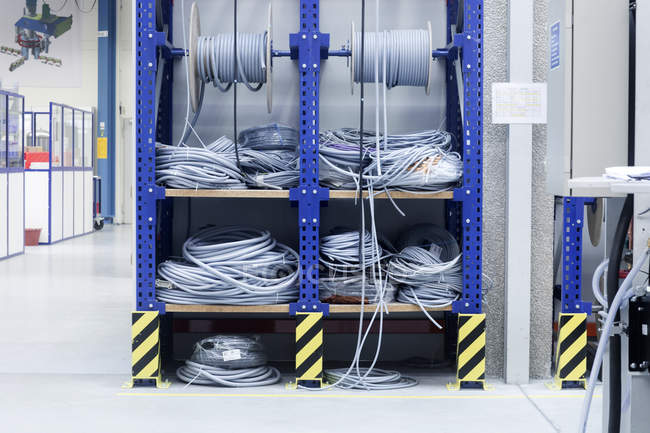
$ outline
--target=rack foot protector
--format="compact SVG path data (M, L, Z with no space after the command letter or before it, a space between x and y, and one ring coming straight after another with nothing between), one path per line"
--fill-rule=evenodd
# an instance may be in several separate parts
M564 314L560 313L558 340L555 363L556 367L556 373L554 377L554 382L549 386L554 389L585 388L586 384L587 356L587 313L578 313Z
M485 347L486 343L485 324L486 314L458 314L458 321L457 367L456 382L447 385L448 390L471 389L487 389L485 381Z
M323 369L323 312L307 313L299 313L296 314L297 321L296 332L296 377L297 385L313 388L318 388L322 387Z
M165 388L169 387L169 382L162 381L161 369L160 346L160 317L158 311L137 311L132 313L132 378L130 382L126 384L126 387L141 386L155 386L159 388Z

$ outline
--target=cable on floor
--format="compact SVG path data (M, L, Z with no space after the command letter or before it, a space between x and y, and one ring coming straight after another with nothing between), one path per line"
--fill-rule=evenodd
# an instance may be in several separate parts
M196 343L191 358L185 361L185 365L178 368L176 374L179 379L189 384L212 385L230 387L247 387L271 385L277 383L281 376L276 368L266 365L267 359L263 346L257 337L231 335L222 335L204 339Z
M276 241L268 231L235 226L226 228L207 227L189 238L184 243L182 260L166 260L158 266L157 296L159 300L172 303L185 304L256 305L281 304L296 301L298 296L298 254L287 246Z
M324 371L324 377L328 382L337 383L338 387L346 389L377 390L392 390L412 387L418 384L418 381L412 377L403 375L397 371L380 369L374 369L360 368L357 374L364 377L363 381L359 381L357 376L347 374L346 369L343 368L339 369L329 369Z

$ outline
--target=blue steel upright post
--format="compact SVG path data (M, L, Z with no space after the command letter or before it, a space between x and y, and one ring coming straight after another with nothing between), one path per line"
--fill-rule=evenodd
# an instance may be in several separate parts
M595 205L595 199L583 197L565 197L563 201L562 270L561 311L558 322L558 333L555 362L556 371L553 388L584 388L586 384L587 354L587 316L591 314L591 303L582 301L581 290L582 258L582 247L584 223L584 205Z
M462 115L462 130L458 145L464 161L463 186L454 191L454 200L462 204L461 234L463 271L463 292L460 299L453 304L453 312L458 314L457 363L456 382L447 386L452 389L485 387L485 315L482 311L482 177L483 170L482 135L483 101L482 64L483 42L482 36L483 20L483 0L465 0L462 15L464 24L460 33L452 35L454 47L457 51L462 73L464 95ZM450 0L447 5L456 12L459 4L457 0ZM447 19L452 19L451 9Z
M329 306L319 301L319 277L318 272L320 212L321 203L328 200L329 190L319 186L319 85L321 60L327 57L329 46L329 34L324 34L319 31L319 0L300 0L300 25L299 32L290 35L291 58L298 61L300 96L300 142L299 146L300 162L300 173L299 186L290 190L290 200L298 205L299 221L300 284L298 301L290 306L290 312L297 318L296 335L296 382L298 386L317 387L322 386L323 364L323 317L328 315Z
M156 30L156 0L144 2L136 1L136 18L135 23L136 53L136 184L136 310L132 314L132 378L131 385L146 385L169 386L161 380L160 349L160 314L164 313L164 303L157 302L155 291L156 256L156 204L158 199L164 198L164 190L155 184L155 163L156 117L154 100L157 65L157 48L165 44L165 34Z

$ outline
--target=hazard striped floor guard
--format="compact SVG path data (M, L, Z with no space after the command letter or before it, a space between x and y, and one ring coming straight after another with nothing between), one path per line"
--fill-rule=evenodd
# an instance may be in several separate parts
M297 313L296 342L296 377L298 385L309 387L321 387L323 374L323 313Z
M161 374L160 349L160 343L159 332L160 324L159 313L155 311L132 312L132 380L129 386L140 385L154 385L160 388L167 388L169 384L162 381Z
M587 313L574 313L572 314L560 314L558 342L556 356L556 361L555 388L584 388L586 383L585 379L587 366Z
M455 390L467 388L482 389L486 389L485 380L485 347L486 343L485 324L485 314L458 314L458 321L457 369L456 384L448 384L448 389Z

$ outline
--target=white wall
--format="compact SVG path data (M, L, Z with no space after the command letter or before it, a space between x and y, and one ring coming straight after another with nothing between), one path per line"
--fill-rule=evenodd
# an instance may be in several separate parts
M133 123L134 79L132 41L133 22L132 17L132 0L117 0L117 23L118 37L116 50L117 56L116 87L116 165L115 188L115 214L114 223L132 223L133 201L133 169L132 165L134 157L132 133Z
M58 84L49 80L48 76L44 76L42 85L36 86L21 86L20 79L17 80L18 92L25 96L25 111L47 109L51 101L62 103L77 107L88 108L97 106L98 72L97 64L98 60L97 32L98 24L98 6L96 6L90 14L83 14L73 11L74 25L80 25L82 30L81 50L82 66L80 87L62 87ZM83 6L88 7L87 2L79 2ZM57 40L52 40L54 45Z

